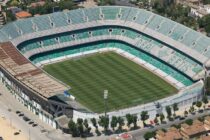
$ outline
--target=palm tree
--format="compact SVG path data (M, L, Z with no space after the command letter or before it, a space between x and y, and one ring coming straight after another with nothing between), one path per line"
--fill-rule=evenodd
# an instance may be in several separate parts
M184 116L187 117L188 113L189 112L185 110L184 112Z
M91 121L93 126L95 127L96 131L98 131L98 127L97 122L95 118L92 118Z
M133 117L133 124L135 130L137 127L137 122L138 118L135 114Z
M193 114L195 110L194 106L191 106L189 110L190 113Z
M155 124L159 124L157 123L159 122L157 117L155 117L154 122Z
M122 131L122 127L125 125L124 120L122 117L118 117L117 121L118 119L118 130L121 132Z
M127 125L130 129L130 126L133 122L133 115L129 114L126 114L127 124Z
M83 125L83 119L79 118L77 120L77 124L81 125L82 123Z
M175 103L173 105L173 110L175 115L176 115L176 111L178 111L179 110L178 105L179 104Z
M204 110L207 103L208 105L209 100L208 102L208 98L205 94L205 96L203 96L202 100L205 105L204 106Z
M82 137L84 133L83 120L84 119L78 118L77 121L77 127L79 131L81 137Z
M165 118L164 114L162 114L164 113L160 114L160 120L162 124L163 122L163 121Z
M83 123L84 127L85 126L87 134L88 133L90 133L91 127L89 127L88 120L86 118Z
M201 101L197 101L196 104L196 105L199 109L200 110L201 105L202 107L202 102Z
M116 116L112 116L111 125L111 126L113 130L114 131L115 131L115 127L116 127L118 122L118 118Z
M99 118L99 122L98 122L100 126L102 126L104 128L105 134L107 132L109 125L109 117L105 116L100 116Z
M171 107L170 106L166 106L166 108L165 108L168 116L166 117L170 118L172 114L171 109Z
M143 127L145 127L146 123L145 125L145 121L149 118L148 112L146 111L142 111L141 114L141 119L143 122Z
M72 137L78 137L79 135L79 131L78 131L76 123L71 119L68 124L69 129L71 134L72 134Z

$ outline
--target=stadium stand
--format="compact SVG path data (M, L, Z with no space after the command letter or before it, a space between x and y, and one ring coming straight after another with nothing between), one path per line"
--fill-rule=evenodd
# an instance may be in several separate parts
M18 20L3 26L0 30L0 80L11 86L30 105L33 100L33 107L36 108L41 119L56 128L59 121L55 123L56 117L64 116L73 117L73 110L79 108L77 104L64 96L65 91L71 88L58 81L41 70L38 66L46 61L49 62L72 55L75 55L90 51L110 48L119 50L130 54L141 60L143 64L153 68L153 70L164 75L165 80L176 81L178 85L185 85L185 88L176 96L171 96L171 99L181 104L185 102L189 103L200 98L203 84L199 80L203 78L205 73L204 67L210 67L210 39L199 33L180 24L145 10L130 7L116 6L106 6L102 7L98 7L60 12ZM132 113L140 113L135 111ZM33 93L30 95L26 93ZM154 111L154 104L152 106ZM42 107L37 107L39 105Z
M151 38L143 35L135 31L131 30L127 28L117 27L100 27L102 28L90 29L81 30L79 31L69 32L62 34L54 35L50 37L46 37L33 40L34 41L24 42L24 43L17 46L20 51L24 53L28 51L36 52L37 48L49 47L56 44L59 44L67 42L95 37L107 35L118 35L130 38L130 39L134 39L139 40L135 47L137 47L155 56L169 64L187 75L191 77L195 76L198 73L202 71L202 67L199 63L195 62L188 57L174 50L158 41ZM38 63L38 60L34 62ZM41 42L40 44L36 42Z

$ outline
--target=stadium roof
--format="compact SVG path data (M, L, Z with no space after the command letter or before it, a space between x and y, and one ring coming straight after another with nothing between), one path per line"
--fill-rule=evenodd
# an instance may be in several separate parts
M86 9L80 9L68 11L49 14L15 21L4 26L0 29L0 42L11 41L15 47L16 46L26 40L48 35L55 34L77 29L81 29L89 27L102 26L117 25L132 28L150 36L159 40L171 46L175 49L183 52L187 55L195 59L204 65L209 66L210 64L209 57L210 59L210 39L202 34L182 25L171 20L160 16L148 11L131 7L115 6L106 6L102 7L97 7Z
M7 72L13 76L19 81L29 88L37 93L41 96L47 98L54 96L58 94L63 94L64 90L68 90L68 87L57 81L32 64L23 56L22 56L12 44L8 42L0 44L0 66L6 70Z

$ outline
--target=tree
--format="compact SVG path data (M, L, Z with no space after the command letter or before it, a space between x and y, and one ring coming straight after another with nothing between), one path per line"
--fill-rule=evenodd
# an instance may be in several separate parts
M173 105L173 109L175 115L175 112L179 110L178 105L179 104L175 103Z
M133 115L129 114L126 114L127 124L127 125L130 129L130 126L133 122Z
M196 105L200 110L201 105L202 107L202 102L201 101L197 101L196 104Z
M160 120L162 124L163 122L163 121L165 118L164 114L162 114L164 113L160 114Z
M83 123L83 125L85 126L86 130L89 126L87 119L85 119Z
M40 14L46 14L58 11L61 11L65 9L69 9L69 10L78 8L78 7L73 1L65 0L60 0L60 2L45 1L47 2L45 4L41 6L31 7L28 8L29 12L33 14L31 15Z
M208 104L209 100L208 102L208 97L207 96L203 96L202 101L204 104Z
M138 118L135 114L133 117L133 124L135 130L137 127L137 120Z
M6 21L9 22L16 20L16 18L12 12L10 11L12 10L6 10Z
M200 122L204 122L205 121L205 117L204 116L202 117L198 117L198 119Z
M141 119L143 122L143 124L144 128L146 124L145 125L145 121L149 118L148 112L146 111L142 111L141 114Z
M188 115L188 111L185 110L184 113L185 117L186 116Z
M155 124L159 124L157 123L159 122L157 117L155 117L154 122Z
M98 4L99 6L108 5L114 5L115 3L115 1L113 0L98 0Z
M12 0L10 3L11 6L18 6L19 2L16 0Z
M78 118L77 120L77 124L82 125L83 123L83 119L82 118Z
M198 20L198 23L200 28L204 28L207 33L209 34L210 32L210 15L209 14L205 16L204 16Z
M73 1L65 0L61 0L58 4L60 10L69 9L70 10L76 8L76 6L74 2Z
M191 125L193 124L193 120L191 119L187 119L185 122L186 124Z
M113 130L114 132L115 130L116 125L117 127L118 122L118 118L116 116L112 116L111 125L111 126Z
M171 107L170 106L166 106L166 108L165 108L168 116L166 117L170 118L172 114L171 109Z
M144 138L145 140L149 140L150 138L154 138L156 134L154 130L153 132L147 132L144 134Z
M191 106L189 110L190 113L192 114L195 110L194 106Z
M100 116L99 118L99 122L98 122L100 126L102 126L104 128L105 134L107 132L109 125L109 117L105 116Z
M87 134L88 133L90 133L91 127L89 127L88 120L86 118L83 123L84 127L85 126Z
M203 0L203 4L205 5L210 4L210 0Z
M79 131L80 136L83 136L84 132L83 121L83 119L79 118L77 120L77 127Z
M73 137L78 137L79 136L79 132L77 128L76 123L72 120L70 120L68 124L69 129L71 134L72 134Z
M97 122L95 118L92 118L91 121L93 126L95 127L96 131L98 131L98 127Z
M84 134L84 129L83 124L77 124L77 126L79 133L79 134L82 138Z
M180 129L181 128L181 124L172 124L171 127L176 127L174 128Z
M124 120L122 117L118 117L117 121L118 119L118 129L121 133L122 129L122 125L123 127L125 125Z

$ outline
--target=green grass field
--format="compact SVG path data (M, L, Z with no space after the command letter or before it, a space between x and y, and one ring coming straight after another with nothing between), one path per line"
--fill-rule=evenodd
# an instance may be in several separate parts
M175 88L156 75L135 63L113 52L104 53L91 55L48 65L46 65L43 69L51 75L67 84L71 87L70 93L74 95L79 102L91 110L95 112L100 113L104 111L104 107L103 92L106 88L109 92L108 99L108 110L110 111L137 105L156 100L173 94L177 92Z

